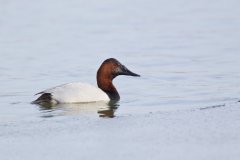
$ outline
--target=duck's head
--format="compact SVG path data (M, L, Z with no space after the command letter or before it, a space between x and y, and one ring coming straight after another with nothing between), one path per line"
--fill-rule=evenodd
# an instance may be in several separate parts
M137 74L132 72L123 65L117 60L113 58L108 58L110 59L107 59L103 62L98 70L97 75L97 81L98 87L104 91L109 97L111 100L115 102L119 100L120 98L120 97L116 89L112 83L112 81L116 76L120 75L135 76L139 77L140 75Z
M123 65L117 60L114 58L108 58L110 59L106 59L101 65L97 73L97 79L102 78L111 80L115 78L115 77L120 75L135 76L140 77L140 75L139 75L135 73L134 73L127 68Z

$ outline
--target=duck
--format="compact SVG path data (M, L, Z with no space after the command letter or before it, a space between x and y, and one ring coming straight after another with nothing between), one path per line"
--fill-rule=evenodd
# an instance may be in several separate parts
M126 67L120 63L117 59L113 58L110 58L103 61L97 72L96 78L97 80L97 84L98 88L90 84L79 82L75 82L63 84L52 88L50 88L36 94L34 95L39 95L39 97L31 103L43 105L44 104L78 103L82 103L97 102L101 101L106 102L116 102L120 100L120 96L116 88L112 83L113 79L120 75L132 76L136 77L140 77L140 75L135 73L131 71Z

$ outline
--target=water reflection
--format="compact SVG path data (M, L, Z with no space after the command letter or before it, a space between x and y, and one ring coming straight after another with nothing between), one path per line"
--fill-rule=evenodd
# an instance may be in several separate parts
M114 102L108 102L110 103L102 102L95 102L93 103L85 103L65 104L59 104L55 105L51 104L38 105L41 112L41 117L45 118L49 118L59 116L75 115L92 116L96 116L94 115L104 118L114 118L115 116L114 114L117 109L119 105L118 103Z

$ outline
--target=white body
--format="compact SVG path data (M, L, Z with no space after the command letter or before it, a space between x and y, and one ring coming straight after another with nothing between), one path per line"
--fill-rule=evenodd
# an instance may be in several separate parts
M45 90L42 92L39 93L51 93L53 101L55 101L58 103L78 103L89 102L106 101L110 101L110 99L106 93L104 92L99 88L92 85L78 82L73 82L75 83L69 83L58 86Z

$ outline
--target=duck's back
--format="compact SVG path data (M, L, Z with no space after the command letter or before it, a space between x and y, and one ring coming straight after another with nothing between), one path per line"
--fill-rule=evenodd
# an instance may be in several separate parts
M46 98L51 100L51 102L58 103L78 103L89 102L104 101L108 101L110 100L107 94L100 89L92 85L78 82L73 82L75 83L69 83L58 86L43 91L38 94L42 94L43 98L47 97L49 98ZM44 95L45 93L45 97Z

